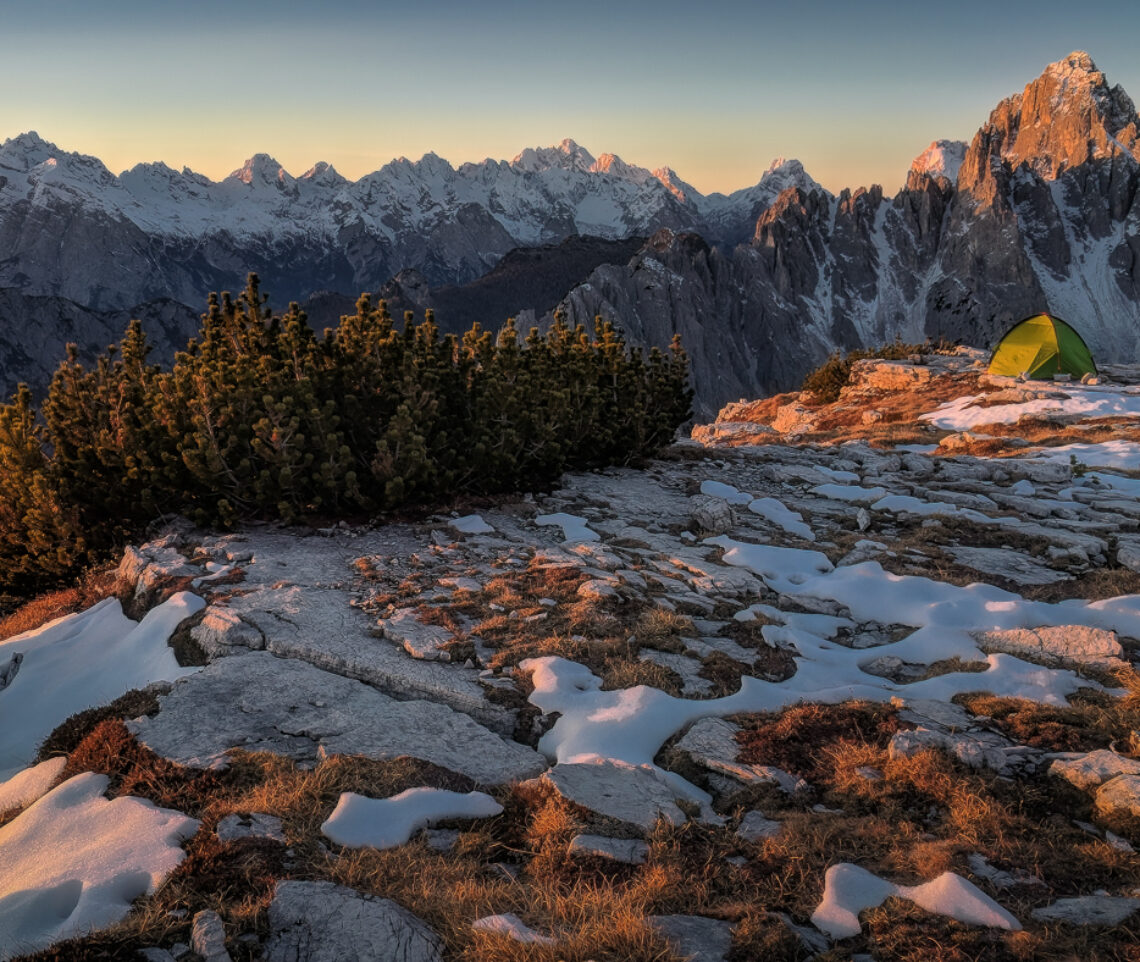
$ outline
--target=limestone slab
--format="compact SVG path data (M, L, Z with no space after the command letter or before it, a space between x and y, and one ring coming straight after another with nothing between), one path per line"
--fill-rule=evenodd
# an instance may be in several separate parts
M568 849L571 854L592 856L629 864L642 864L647 860L649 851L647 843L638 839L621 839L598 835L580 834L572 838Z
M1058 900L1049 905L1034 909L1031 914L1037 921L1061 921L1079 925L1115 926L1127 919L1140 909L1140 898L1101 896L1092 895Z
M997 630L978 632L974 636L980 648L987 652L1001 652L1028 657L1035 661L1053 665L1086 665L1110 667L1120 664L1123 652L1115 632L1093 627L1074 625Z
M1067 755L1053 761L1049 769L1050 774L1064 778L1078 788L1084 790L1091 790L1120 775L1140 775L1140 762L1106 749L1099 749L1088 753Z
M638 828L646 832L651 830L660 817L675 825L685 823L686 816L676 803L676 794L651 767L633 765L613 760L601 760L594 762L558 764L542 775L542 780L569 801L595 813Z
M270 934L264 948L265 962L373 962L384 958L404 962L441 962L443 956L441 939L421 920L391 900L371 896L328 882L278 881L268 914Z
M359 754L374 758L415 757L469 776L481 784L492 785L535 776L547 766L541 755L527 747L504 739L467 716L440 704L419 700L399 701L360 682L318 669L302 661L278 658L262 651L217 660L161 697L158 715L129 723L133 731L152 750L179 763L199 767L224 764L224 753L231 748L274 752L309 763L327 754Z
M689 962L724 962L732 948L732 923L695 915L664 915L649 917L648 924L663 936L675 953Z

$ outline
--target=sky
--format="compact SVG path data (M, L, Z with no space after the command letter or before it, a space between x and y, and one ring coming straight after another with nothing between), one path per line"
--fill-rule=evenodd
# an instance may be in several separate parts
M832 191L878 183L891 192L902 186L911 160L936 138L969 140L1001 99L1019 91L1046 66L1076 49L1087 50L1111 82L1140 99L1140 61L1134 51L1140 20L1138 0L1098 0L1094 7L1055 0L957 0L953 3L902 3L897 0L686 0L574 0L570 3L452 0L332 0L300 6L267 0L199 0L179 4L142 0L57 0L33 3L0 0L0 141L31 129L61 147L100 157L115 174L140 162L161 161L221 179L258 151L270 154L295 175L323 159L354 180L400 155L416 159L431 150L453 163L512 158L527 146L548 146L570 137L596 155L609 152L646 168L668 166L704 193L754 185L775 157L798 158L814 178Z

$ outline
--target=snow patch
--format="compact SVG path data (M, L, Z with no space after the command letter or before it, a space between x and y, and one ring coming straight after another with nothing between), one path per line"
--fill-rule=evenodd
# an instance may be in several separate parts
M886 881L858 866L848 863L841 863L828 868L823 899L810 918L816 927L835 940L859 935L861 928L857 915L863 910L881 905L887 898L893 896L909 900L929 912L950 917L965 923L1016 931L1022 928L1016 918L967 880L951 872L946 872L929 882L916 886L902 886Z
M104 774L79 774L48 793L0 831L0 960L41 949L58 941L111 925L126 915L135 899L152 892L185 857L180 844L196 832L199 822L174 811L157 808L150 801L126 796L110 800L102 796L110 781Z
M480 792L461 793L427 787L416 787L385 799L373 799L350 792L342 793L334 811L321 827L322 834L337 844L350 848L370 847L380 849L391 848L407 843L414 833L441 820L457 818L484 818L500 814L504 809L490 796Z

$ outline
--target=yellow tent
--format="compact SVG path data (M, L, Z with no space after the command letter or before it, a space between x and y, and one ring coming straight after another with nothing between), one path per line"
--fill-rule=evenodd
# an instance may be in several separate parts
M1038 314L1025 319L1008 331L994 350L988 370L992 374L1011 376L1025 375L1035 379L1051 379L1055 374L1066 373L1078 379L1087 374L1096 374L1096 366L1086 345L1078 333L1064 321L1049 314Z

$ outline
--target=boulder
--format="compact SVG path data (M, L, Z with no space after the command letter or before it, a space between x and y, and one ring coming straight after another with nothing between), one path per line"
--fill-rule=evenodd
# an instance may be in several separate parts
M867 391L884 392L911 391L929 384L936 373L929 367L916 365L909 362L877 359L854 360L851 367L848 385L842 390L847 394L856 394Z
M1107 815L1124 815L1140 819L1140 774L1123 774L1111 779L1100 786L1095 797L1095 803L1098 810Z
M1118 564L1135 572L1140 572L1140 543L1133 541L1123 541L1118 544L1116 555L1116 559Z
M201 622L190 631L191 638L199 644L208 657L212 659L231 654L240 649L255 650L265 649L265 637L256 627L243 620L237 613L221 605L209 605L205 611Z
M1049 769L1050 774L1064 778L1076 787L1083 790L1091 790L1120 775L1140 775L1140 762L1106 749L1101 749L1081 754L1068 754L1053 761Z
M712 535L720 535L732 530L735 524L731 506L723 499L705 495L699 495L692 498L691 524L700 532L706 532Z
M975 633L974 637L981 649L987 652L1003 652L1029 658L1034 661L1050 665L1084 665L1106 668L1122 664L1123 651L1115 632L1098 628L1074 625L1048 627L996 630Z
M687 818L676 802L676 793L652 767L635 765L607 759L593 762L558 764L543 774L540 779L565 799L590 811L649 833L660 817L674 824L683 824Z
M662 936L676 954L690 962L724 962L732 948L732 923L695 915L665 915L648 917L648 925Z
M820 412L797 401L778 407L771 426L776 432L786 435L791 436L807 433L815 429L820 417Z
M723 422L719 421L709 424L694 425L691 431L692 441L708 446L726 443L734 445L753 443L766 436L770 437L776 433L771 426L762 423L749 421L737 421Z
M330 882L278 881L268 913L270 934L263 949L265 962L371 962L378 959L390 959L402 962L443 962L443 948L440 939L424 922L391 900L370 896Z

